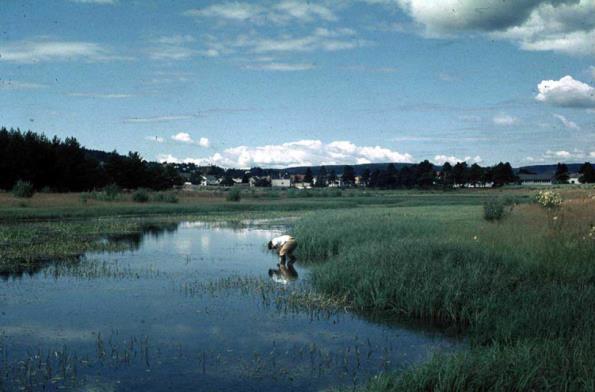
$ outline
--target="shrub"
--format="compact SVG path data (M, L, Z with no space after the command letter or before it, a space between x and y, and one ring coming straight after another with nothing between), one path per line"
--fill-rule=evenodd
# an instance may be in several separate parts
M498 199L493 198L488 200L484 204L484 219L491 221L496 221L502 219L505 214L505 206L506 202L504 200Z
M119 195L121 191L119 187L115 184L111 184L104 187L103 191L104 195L104 200L108 201L112 201L116 199Z
M237 188L231 188L228 192L226 196L226 200L228 201L239 202L241 199L241 190Z
M561 205L562 201L560 194L554 191L548 190L546 191L541 191L537 193L536 199L537 203L541 205L542 207L550 209L557 208Z
M149 201L149 195L147 190L142 188L139 188L134 192L132 196L132 201L140 203L144 203Z
M12 189L12 192L15 197L24 198L30 198L34 195L34 190L33 186L30 182L26 181L19 180L17 182Z

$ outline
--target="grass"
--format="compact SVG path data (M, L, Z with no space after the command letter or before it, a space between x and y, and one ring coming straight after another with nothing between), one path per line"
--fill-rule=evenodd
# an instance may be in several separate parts
M313 283L318 292L305 299L287 297L288 304L310 304L315 308L336 304L384 315L425 321L468 336L471 350L453 355L436 357L428 363L405 372L380 374L367 385L371 391L417 390L594 390L595 346L595 190L584 187L558 188L565 201L560 209L546 210L531 202L536 191L525 188L507 188L495 190L415 191L371 191L349 190L328 195L317 191L241 190L241 201L229 203L222 191L151 193L146 203L133 203L130 194L120 193L112 200L92 197L81 203L81 194L36 194L25 203L7 193L0 194L0 273L37 269L48 259L75 259L86 251L115 249L131 246L129 242L99 241L104 237L133 236L181 220L226 220L303 216L292 229L300 244L298 250L300 261L313 265ZM483 219L483 203L494 198L505 201L511 210L500 220L490 222Z
M595 239L589 235L595 222L595 201L587 191L577 194L557 211L547 211L536 205L516 205L510 214L498 223L484 221L481 206L440 206L405 208L362 209L309 215L300 220L293 230L300 243L299 254L302 259L325 262L315 264L313 274L314 287L331 297L344 298L356 309L383 312L388 315L428 321L453 331L467 334L472 347L470 351L446 357L437 357L429 363L401 374L385 374L371 382L368 389L373 391L408 390L594 390L595 380L592 371L595 366L595 259Z

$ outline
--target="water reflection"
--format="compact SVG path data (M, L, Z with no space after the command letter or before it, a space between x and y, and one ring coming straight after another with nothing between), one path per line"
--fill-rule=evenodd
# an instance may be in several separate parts
M163 223L159 224L149 223L145 223L140 226L139 230L134 232L121 234L109 235L105 236L103 240L112 245L115 245L117 249L119 245L125 245L128 250L138 250L145 239L150 238L158 239L165 234L175 233L178 229L180 223Z
M244 224L232 226L192 222L157 227L146 224L141 235L110 237L104 241L122 241L130 251L88 253L73 263L51 263L32 274L30 279L7 279L0 284L0 390L83 389L101 384L114 385L116 390L260 390L264 391L319 390L339 385L360 385L380 371L402 368L427 359L433 350L453 351L460 343L433 331L370 322L311 290L308 270L298 263L268 270L278 259L266 249L267 241L285 231L286 227L274 228ZM273 277L281 281L295 284L275 284Z
M283 264L277 264L277 269L269 269L268 272L269 277L276 283L288 284L289 282L294 281L298 279L298 274L296 270L293 265L295 263L288 263L287 265Z

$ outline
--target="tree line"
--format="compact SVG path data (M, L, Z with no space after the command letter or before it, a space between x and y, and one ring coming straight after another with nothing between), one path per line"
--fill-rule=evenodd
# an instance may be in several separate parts
M107 185L114 184L125 189L148 188L158 190L167 189L184 182L173 165L145 161L137 152L130 152L126 157L114 151L108 154L105 160L100 161L81 146L75 138L60 139L55 137L51 140L44 135L31 132L22 132L18 129L7 129L3 127L0 131L0 189L11 189L19 180L30 182L36 190L46 189L59 192L74 191L86 191L101 188Z
M454 166L447 162L438 170L428 159L417 164L405 165L399 170L393 163L388 164L385 169L377 169L372 171L365 169L361 174L358 185L370 187L391 189L396 188L411 188L415 187L424 188L439 186L445 187L468 186L484 186L488 184L499 186L519 181L510 164L502 162L492 167L482 167L477 164L468 166L466 162L458 162ZM350 166L345 166L340 177L333 170L329 172L323 167L315 178L308 168L303 180L312 179L316 187L324 187L340 179L343 186L356 186L356 177L354 168Z

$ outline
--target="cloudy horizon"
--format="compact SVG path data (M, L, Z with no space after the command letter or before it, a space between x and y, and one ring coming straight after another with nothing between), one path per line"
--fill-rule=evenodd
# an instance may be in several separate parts
M487 0L479 8L473 0L389 0L217 2L212 1L140 2L125 0L57 0L50 2L24 0L5 3L0 14L0 126L19 128L62 137L74 136L88 148L122 152L137 151L148 160L218 164L227 167L272 167L389 162L417 162L427 159L437 164L460 161L488 165L507 160L516 166L544 163L594 161L595 153L595 0L514 2Z

